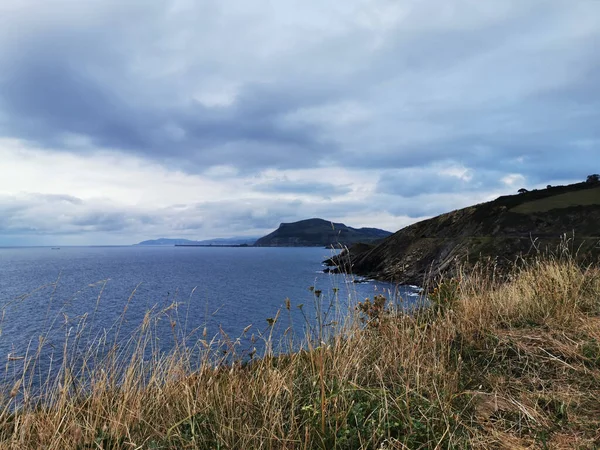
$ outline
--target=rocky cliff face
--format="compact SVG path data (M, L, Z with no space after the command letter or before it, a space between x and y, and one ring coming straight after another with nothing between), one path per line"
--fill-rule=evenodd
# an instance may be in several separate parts
M374 228L362 228L358 229L347 226L341 223L334 223L321 219L308 219L302 221L291 223L282 223L277 230L257 240L254 246L269 246L273 247L282 246L332 246L336 247L350 245L359 242L373 242L391 235L390 232Z
M569 243L575 250L579 249L579 256L593 258L600 254L600 186L593 183L580 183L574 185L557 187L510 196L501 197L494 201L451 212L414 224L399 231L372 247L359 249L352 249L329 263L338 266L339 270L400 283L421 284L428 277L450 272L456 269L457 263L472 264L482 260L493 259L500 267L513 263L518 256L526 256L546 249L555 250L565 234L574 239Z

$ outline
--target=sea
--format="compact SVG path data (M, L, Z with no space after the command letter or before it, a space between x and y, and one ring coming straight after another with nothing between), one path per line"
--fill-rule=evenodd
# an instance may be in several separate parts
M151 321L155 350L168 351L183 343L228 341L240 356L264 353L266 340L276 341L294 335L297 343L321 330L365 299L382 294L397 306L411 308L420 300L419 289L413 286L400 286L338 274L324 273L323 261L336 253L332 250L319 248L111 246L110 247L42 247L0 248L0 359L4 378L16 378L24 368L23 364L37 351L37 371L51 371L52 365L58 366L64 356L64 344L77 341L78 352L101 341L125 342Z

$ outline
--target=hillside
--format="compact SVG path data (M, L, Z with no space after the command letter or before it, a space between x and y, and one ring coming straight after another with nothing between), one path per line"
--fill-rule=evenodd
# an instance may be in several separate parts
M292 223L282 223L277 230L257 240L255 245L265 247L292 246L327 246L350 245L361 242L365 243L374 242L383 238L390 236L390 232L374 228L362 228L358 229L346 226L345 224L332 222L317 218L313 218Z
M473 263L483 260L493 259L500 268L511 263L520 255L528 255L540 250L555 249L564 235L574 238L570 244L575 250L579 249L579 257L590 256L596 257L600 252L600 186L596 183L579 183L574 185L553 187L499 198L493 201L454 211L408 226L375 245L358 249L353 248L339 258L327 263L338 266L339 270L400 283L421 284L426 276L452 272L457 261Z

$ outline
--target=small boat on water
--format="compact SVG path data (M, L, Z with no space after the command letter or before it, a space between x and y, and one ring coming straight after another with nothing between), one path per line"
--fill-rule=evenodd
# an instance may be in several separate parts
M55 250L60 250L60 247L53 247L50 249Z

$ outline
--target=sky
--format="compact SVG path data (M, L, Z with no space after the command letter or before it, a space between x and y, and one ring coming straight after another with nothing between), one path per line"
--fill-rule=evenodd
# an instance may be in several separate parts
M319 217L357 227L378 227L393 231L428 217L525 189L583 181L588 174L600 172L600 1L596 0L253 0L86 0L1 0L0 5L0 245L60 245L127 244L158 237L200 239L267 234L283 222Z

